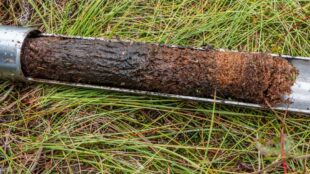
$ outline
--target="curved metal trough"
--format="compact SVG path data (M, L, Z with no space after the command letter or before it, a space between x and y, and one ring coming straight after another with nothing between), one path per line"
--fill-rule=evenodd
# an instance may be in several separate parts
M203 102L213 102L230 105L245 107L264 109L269 109L264 106L256 104L235 101L229 100L206 98L161 93L137 90L126 89L102 86L66 82L43 79L38 79L30 77L25 77L21 69L21 63L20 61L21 51L25 39L32 34L38 34L47 37L54 37L54 36L66 38L75 38L93 40L107 40L105 39L86 37L79 37L59 35L40 33L37 29L6 26L0 26L0 78L21 81L37 82L44 83L62 85L85 88L100 89L119 92L123 92L135 94L165 97L175 98L176 99L191 100ZM289 98L292 102L291 104L287 105L282 104L274 107L273 109L294 112L310 114L310 57L297 57L285 55L271 54L273 56L280 56L286 59L294 65L299 70L299 75L295 83L292 88L292 93L288 96L282 96L285 98ZM220 49L218 51L224 51L226 50ZM176 47L178 46L170 45L172 47ZM204 48L196 48L200 50ZM115 41L112 39L108 41Z

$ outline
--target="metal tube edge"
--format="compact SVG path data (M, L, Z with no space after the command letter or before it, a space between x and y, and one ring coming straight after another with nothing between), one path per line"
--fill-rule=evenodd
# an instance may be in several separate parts
M26 28L22 27L10 26L0 25L0 77L3 79L14 80L12 81L21 80L25 80L24 74L23 74L21 66L21 58L22 50L24 43L25 40L30 34L35 33L40 33L39 31L33 28Z

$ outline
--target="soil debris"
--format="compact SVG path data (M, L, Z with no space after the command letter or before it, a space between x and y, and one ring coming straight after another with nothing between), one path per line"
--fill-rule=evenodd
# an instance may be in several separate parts
M233 51L222 52L214 49L201 50L190 48L181 48L162 45L116 41L94 40L73 39L54 37L28 38L23 49L22 60L22 66L24 74L29 77L101 85L166 93L204 97L212 97L215 90L218 97L254 103L274 105L287 102L282 95L290 94L292 86L298 73L296 69L285 59L278 57L273 57L267 54L259 53L231 52Z

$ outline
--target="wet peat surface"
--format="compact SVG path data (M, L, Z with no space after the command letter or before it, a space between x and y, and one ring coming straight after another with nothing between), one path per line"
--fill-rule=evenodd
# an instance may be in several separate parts
M180 48L168 46L161 46L154 44L148 44L132 42L95 40L74 39L55 37L38 37L36 38L28 38L22 51L22 68L25 75L29 77L80 83L100 85L165 93L203 97L213 97L215 90L218 97L253 103L274 105L287 102L283 98L284 95L290 94L292 86L298 73L296 69L285 59L278 57L274 57L263 53L223 52L212 49L201 50L189 48Z

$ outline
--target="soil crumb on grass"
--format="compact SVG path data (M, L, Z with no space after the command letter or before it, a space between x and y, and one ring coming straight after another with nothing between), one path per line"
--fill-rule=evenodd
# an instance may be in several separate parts
M267 104L274 105L287 102L283 99L283 95L290 94L292 86L298 73L296 69L286 60L279 57L273 57L265 53L223 52L212 49L204 50L200 50L189 48L179 48L167 46L159 46L155 44L146 44L131 42L95 40L71 39L67 39L55 37L28 38L23 49L22 60L22 66L24 74L29 77L101 85L158 92L203 97L212 97L216 89L216 97L261 104Z

